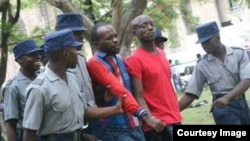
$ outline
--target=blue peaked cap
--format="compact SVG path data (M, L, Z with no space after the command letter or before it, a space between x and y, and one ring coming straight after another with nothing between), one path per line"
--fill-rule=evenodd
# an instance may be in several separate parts
M41 50L36 44L34 40L28 39L30 40L25 40L21 42L20 42L16 45L13 47L13 52L15 57L15 61L16 60L22 56L25 55L30 54L36 52L40 52Z
M158 38L163 40L163 42L166 42L168 39L162 35L162 31L158 28L156 28L155 31L155 38Z
M207 23L203 24L202 24L196 27L197 37L198 35L198 41L195 43L202 43L208 40L213 37L213 36L219 32L219 29L216 22L214 21L210 22Z
M68 28L72 30L73 31L83 31L88 30L84 27L83 22L83 18L81 14L67 13L63 13L65 14L61 14L56 17L56 30L60 30Z
M44 47L44 49L45 53L46 53L59 50L67 47L71 47L79 49L83 44L83 43L77 41L75 38L71 29L62 29L64 30L57 31L50 33L45 36Z

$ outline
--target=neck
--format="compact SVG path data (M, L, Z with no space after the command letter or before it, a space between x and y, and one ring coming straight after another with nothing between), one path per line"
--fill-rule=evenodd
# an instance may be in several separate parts
M66 71L67 69L64 64L61 63L49 62L48 67L59 77L63 80L67 82Z
M226 51L225 46L224 45L220 45L217 50L212 54L217 57L221 57L225 55Z
M213 53L214 56L223 62L224 62L224 59L226 54L226 50L225 46L221 44L217 50Z
M141 47L147 51L153 53L157 53L156 46L155 48L154 42L141 42Z
M31 80L34 80L36 78L36 74L34 70L33 72L25 71L25 70L21 68L20 70L23 74L25 76Z

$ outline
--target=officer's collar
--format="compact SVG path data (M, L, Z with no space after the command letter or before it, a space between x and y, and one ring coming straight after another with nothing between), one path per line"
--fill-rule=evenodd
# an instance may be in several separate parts
M229 47L225 47L226 51L226 56L228 56L232 54L233 54L233 49ZM208 54L207 56L207 60L210 61L214 60L215 59L217 58L213 55L212 54Z
M55 81L60 79L48 66L47 64L45 67L45 69L44 73L46 73L47 77L50 81Z

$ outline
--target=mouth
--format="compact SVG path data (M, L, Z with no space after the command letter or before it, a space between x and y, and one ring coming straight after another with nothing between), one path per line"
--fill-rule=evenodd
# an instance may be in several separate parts
M155 37L155 33L150 33L146 36L151 37Z
M115 50L120 49L120 47L121 46L117 45L113 47Z
M38 61L33 64L37 66L42 66L42 62Z

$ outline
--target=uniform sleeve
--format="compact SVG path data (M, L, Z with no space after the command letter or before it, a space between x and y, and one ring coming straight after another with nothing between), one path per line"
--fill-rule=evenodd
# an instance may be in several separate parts
M205 78L202 72L199 68L199 67L198 63L194 70L190 79L188 83L188 85L185 91L185 93L188 93L193 95L197 97L195 98L199 98L203 90L203 89L205 82Z
M26 104L24 112L23 125L24 128L35 130L39 130L41 123L42 123L43 113L44 110L43 109L45 104L44 103L45 101L42 92L38 89L40 88L29 87L26 91Z
M239 67L240 71L239 69L240 73L239 71L240 75L240 79L242 80L243 79L249 79L250 77L250 65L249 58L245 50L243 53L243 56L241 60L240 61L240 67L239 65L240 69Z
M126 61L126 65L128 73L133 77L135 78L142 79L142 66L140 62L137 58L133 57L129 57Z
M115 96L120 97L125 94L127 94L127 96L124 100L123 105L124 110L132 114L136 114L140 108L139 104L136 101L132 95L121 83L103 64L99 62L94 60L90 60L87 64L90 76L92 80L93 81L101 85L106 86L110 86L109 90L115 95Z
M18 108L19 110L18 105L19 100L18 97L18 89L14 86L6 86L4 89L3 93L4 99L4 120L6 121L12 119L16 119L17 121L19 113Z

